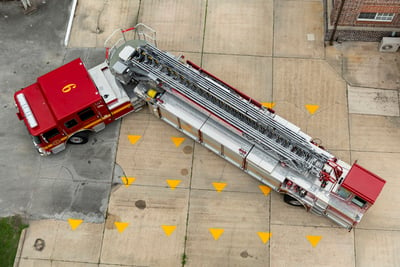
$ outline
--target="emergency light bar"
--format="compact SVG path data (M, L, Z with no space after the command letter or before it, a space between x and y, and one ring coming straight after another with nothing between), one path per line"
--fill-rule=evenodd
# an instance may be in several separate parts
M38 126L38 124L35 118L27 101L23 93L21 93L16 96L19 103L22 109L26 119L27 119L28 123L31 128L34 128Z

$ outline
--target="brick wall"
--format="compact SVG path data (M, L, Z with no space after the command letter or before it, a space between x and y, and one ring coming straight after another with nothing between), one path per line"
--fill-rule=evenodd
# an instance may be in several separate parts
M333 25L336 20L338 14L338 10L342 1L345 1L338 25L340 26L379 27L400 27L400 0L333 0L333 8L330 17L331 25ZM390 22L363 21L357 21L357 18L360 12L392 13L396 13L394 19Z
M364 41L377 42L381 41L382 37L392 37L392 36L392 32L390 31L385 31L363 30L340 30L340 29L336 31L335 36L333 41L341 42L344 41ZM332 31L333 30L328 30L325 34L325 41L329 41L331 37ZM397 33L397 35L393 37L400 37L400 33Z

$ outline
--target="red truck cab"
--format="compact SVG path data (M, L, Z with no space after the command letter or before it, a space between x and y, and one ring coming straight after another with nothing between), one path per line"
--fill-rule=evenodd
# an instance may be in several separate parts
M87 143L88 139L88 133L92 131L96 132L104 129L105 125L133 110L130 100L124 91L120 90L113 79L107 79L109 70L105 62L88 71L82 61L78 58L38 78L37 82L16 92L14 98L18 112L18 117L23 120L36 147L41 155L46 155L64 150L67 142L77 144ZM96 86L96 79L101 80L101 89Z

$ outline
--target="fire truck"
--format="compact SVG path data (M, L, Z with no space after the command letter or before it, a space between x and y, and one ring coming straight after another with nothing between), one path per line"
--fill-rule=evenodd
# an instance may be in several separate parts
M257 101L188 60L184 63L182 55L178 57L157 48L155 34L152 29L140 23L134 28L123 30L116 30L106 42L106 62L87 70L79 58L38 78L37 82L16 92L14 96L19 118L23 120L35 146L41 155L47 155L65 150L66 143L81 144L88 142L89 133L101 131L108 124L133 111L138 111L146 105L154 115L277 192L284 194L284 201L292 205L302 206L309 212L327 217L339 225L350 230L359 222L367 210L374 204L386 181L356 163L350 165L339 159L319 145L298 127L278 115L271 109L265 107ZM127 38L128 33L134 34L132 38Z

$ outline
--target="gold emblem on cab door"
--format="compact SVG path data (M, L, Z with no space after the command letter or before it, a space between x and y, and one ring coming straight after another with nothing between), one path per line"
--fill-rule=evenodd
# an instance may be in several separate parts
M71 91L71 90L76 88L77 86L76 84L72 83L66 85L62 88L62 92L65 93L67 93Z

